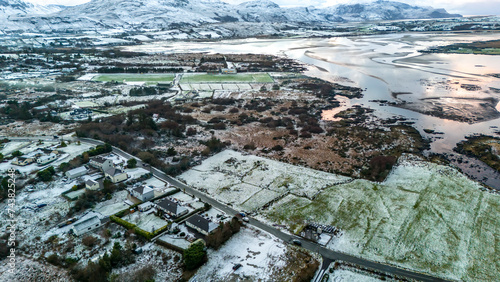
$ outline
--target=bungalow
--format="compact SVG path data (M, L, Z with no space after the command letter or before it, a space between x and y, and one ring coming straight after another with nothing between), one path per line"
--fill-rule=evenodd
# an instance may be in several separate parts
M103 170L101 171L106 171L113 167L113 163L110 159L106 159L100 156L90 158L89 164L94 167Z
M88 218L82 221L75 223L72 228L73 233L77 236L79 236L88 232L101 226L103 222L97 215Z
M154 198L154 189L153 189L149 186L144 185L130 190L130 194L143 202L149 201L150 199Z
M44 155L37 158L37 161L38 165L42 166L51 162L57 159L58 155L53 153L52 153L48 155Z
M195 214L187 219L186 224L187 226L192 228L196 230L202 234L207 235L211 233L216 229L217 229L218 225L201 216L197 214Z
M105 176L106 177L112 181L110 182L117 183L126 180L128 177L127 173L123 171L120 169L112 167L104 172Z
M87 168L83 167L85 166L81 166L74 169L67 171L65 174L68 179L73 179L84 175L88 173Z
M13 165L24 166L34 163L37 160L33 157L29 157L21 156L16 158L11 162Z
M85 182L85 188L89 190L96 190L104 188L102 182L99 182L95 180L90 179Z
M157 209L171 216L175 217L179 217L188 213L188 209L168 199L163 199L162 201L156 204Z

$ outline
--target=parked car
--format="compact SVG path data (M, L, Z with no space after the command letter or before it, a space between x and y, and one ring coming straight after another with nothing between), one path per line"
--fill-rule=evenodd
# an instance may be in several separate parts
M249 222L249 218L247 217L245 217L241 219L245 222Z
M235 264L233 267L234 272L235 271L242 267L242 264L238 263L239 264Z

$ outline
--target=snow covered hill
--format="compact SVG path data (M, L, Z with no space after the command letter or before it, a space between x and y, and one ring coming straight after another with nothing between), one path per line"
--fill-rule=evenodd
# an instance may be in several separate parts
M238 5L232 5L220 0L93 0L88 3L63 9L57 6L41 6L18 0L0 0L0 30L7 32L29 31L36 32L75 32L117 30L133 31L156 30L164 30L205 26L213 26L215 30L221 26L230 23L257 23L276 26L291 25L295 27L307 26L332 25L338 22L355 21L403 19L414 18L430 18L460 16L448 14L444 9L434 9L430 7L417 7L396 2L380 1L368 4L339 5L323 9L307 7L283 8L273 2L266 0L260 0L245 2Z
M45 6L39 5L34 4L20 0L0 0L0 19L6 19L11 16L26 15L44 15L57 12L63 9L62 7L54 5Z

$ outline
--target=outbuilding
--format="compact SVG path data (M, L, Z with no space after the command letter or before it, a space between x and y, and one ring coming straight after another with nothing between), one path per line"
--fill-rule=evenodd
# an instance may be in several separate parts
M87 174L88 170L84 166L80 166L80 167L75 168L66 172L65 174L68 179L73 179Z
M93 216L88 218L84 220L78 222L73 225L72 229L73 233L77 236L79 236L97 228L101 226L101 222L100 218L96 215Z

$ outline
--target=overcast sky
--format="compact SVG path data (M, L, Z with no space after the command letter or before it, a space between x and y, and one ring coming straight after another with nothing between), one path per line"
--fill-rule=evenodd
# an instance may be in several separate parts
M435 8L444 8L451 13L459 13L465 15L492 15L490 14L500 15L500 4L498 0L400 0L397 2L404 2L412 5L427 6L431 6ZM307 6L311 5L319 7L331 6L342 3L348 3L350 4L362 2L372 2L372 0L275 0L274 2L282 6ZM33 3L46 4L77 5L91 1L89 0L26 0ZM249 0L222 0L226 2L235 4L245 2Z

